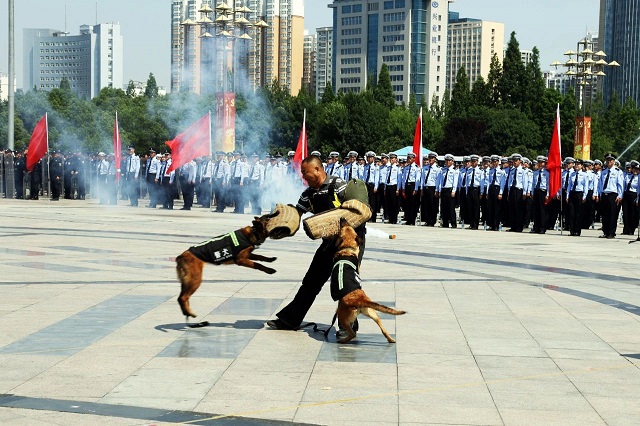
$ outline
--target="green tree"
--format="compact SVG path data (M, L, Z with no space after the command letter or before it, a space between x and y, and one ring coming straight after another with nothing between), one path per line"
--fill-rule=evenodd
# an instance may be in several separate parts
M412 116L416 116L417 117L419 113L419 108L416 101L416 97L414 93L411 93L410 95L408 108Z
M492 94L490 89L481 75L476 80L471 91L470 95L472 104L478 106L491 107L493 103L492 98Z
M325 104L327 104L335 101L336 97L334 91L334 90L330 81L328 81L325 87L320 103Z
M497 53L494 53L491 60L490 69L487 81L487 87L491 94L492 106L496 106L499 105L501 99L500 96L500 89L499 84L502 78L502 66L499 59Z
M155 77L151 72L147 80L144 96L147 98L154 98L158 96L158 86Z
M452 90L451 103L451 117L462 117L466 116L467 111L471 103L471 98L469 86L469 79L466 73L464 66L461 66L457 73L455 83Z
M540 66L539 50L534 46L532 53L531 61L525 66L525 73L523 97L522 110L541 127L545 124L542 116L543 100L545 89L545 83Z
M66 76L61 79L60 84L59 86L60 90L69 92L71 91L71 87L68 79Z
M503 65L503 72L502 77L499 81L498 86L502 102L506 105L517 107L521 107L524 99L524 94L526 90L525 83L525 67L522 62L521 53L515 32L512 32L505 54Z
M135 87L133 80L129 80L126 91L126 96L131 97L135 97L136 92Z
M395 99L393 93L390 76L387 65L383 62L379 75L377 84L373 90L373 95L374 99L389 110L393 109L395 106Z

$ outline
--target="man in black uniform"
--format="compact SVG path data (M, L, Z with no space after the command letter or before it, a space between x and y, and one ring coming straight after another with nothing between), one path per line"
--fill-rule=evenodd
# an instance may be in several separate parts
M269 327L281 330L294 330L300 325L322 287L331 275L334 255L338 249L335 238L326 238L316 252L299 289L293 301L275 315L279 318L266 322ZM346 192L347 182L336 176L328 176L319 157L309 156L301 163L301 170L302 176L309 186L300 196L296 208L301 216L305 213L310 212L314 214L321 213L337 207L347 200ZM366 222L355 229L362 240L360 245L359 262L361 262L365 248Z
M62 185L64 164L64 160L60 152L56 151L54 153L54 157L51 159L49 168L51 188L51 201L58 201L62 190Z
M23 199L24 191L24 182L26 167L26 163L25 159L20 151L16 151L14 162L14 177L16 192L15 199Z

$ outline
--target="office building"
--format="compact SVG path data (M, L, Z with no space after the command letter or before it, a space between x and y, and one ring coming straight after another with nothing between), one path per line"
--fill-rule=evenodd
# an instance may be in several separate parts
M409 102L411 94L415 96L418 103L424 97L428 106L433 99L440 103L446 88L447 28L449 5L453 0L430 1L422 0L334 0L330 6L333 10L333 85L336 91L351 92L359 92L365 90L368 78L377 81L382 64L388 64L393 91L396 103Z
M8 100L9 88L9 78L8 74L4 73L0 73L0 101L6 101ZM15 93L16 84L16 80L14 76L14 91Z
M328 82L332 82L333 74L332 70L333 63L332 59L333 55L333 27L322 27L316 29L317 46L316 63L316 89L315 96L317 101L321 100Z
M39 90L49 91L60 86L62 79L66 77L72 90L81 97L90 98L97 96L101 89L107 87L123 87L123 40L118 23L107 23L93 26L81 25L79 35L70 35L66 32L49 29L24 29L24 68L23 87L28 90L35 87Z
M447 87L450 92L455 84L457 72L463 65L470 81L470 87L481 75L486 82L488 77L493 56L497 54L501 63L504 57L504 24L469 18L460 18L457 12L449 12L447 59Z
M316 35L308 34L308 30L304 30L303 71L302 86L310 95L315 97L315 85L316 65L317 43Z
M640 104L640 0L600 0L600 26L599 35L601 39L600 46L608 56L605 58L608 62L615 61L621 65L617 67L605 67L604 71L607 75L603 80L603 92L605 100L608 104L614 91L622 103L628 98L632 98L636 104Z

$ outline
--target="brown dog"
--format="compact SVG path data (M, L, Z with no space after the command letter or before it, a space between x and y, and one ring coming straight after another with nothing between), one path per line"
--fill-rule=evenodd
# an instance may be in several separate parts
M361 239L345 219L341 219L339 237L336 242L338 250L334 256L334 264L331 279L331 290L332 298L339 301L336 315L339 323L349 334L337 341L341 343L347 343L357 335L350 325L355 321L358 314L362 313L375 321L382 333L390 343L395 343L394 339L388 334L376 312L377 311L394 315L401 315L407 313L373 302L360 287L358 254Z
M217 265L232 264L257 269L269 274L273 274L277 271L254 261L274 262L277 257L266 257L252 253L254 249L264 242L268 236L268 232L266 228L267 223L275 214L271 214L253 218L252 226L247 226L231 233L218 236L197 245L191 247L176 258L176 264L177 274L181 284L181 293L177 299L183 314L188 318L197 316L190 308L189 299L201 285L203 268L205 263L212 263Z

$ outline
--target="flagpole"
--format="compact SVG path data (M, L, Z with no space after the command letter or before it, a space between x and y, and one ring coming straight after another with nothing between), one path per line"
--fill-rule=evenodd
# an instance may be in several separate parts
M47 195L51 197L51 183L50 164L51 156L49 152L48 126L48 114L49 113L45 112L45 123L46 131L47 159L47 173L49 174L48 179L49 186L48 189ZM41 175L41 179L45 178ZM42 174L44 174L44 171L42 171ZM44 190L43 192L43 197L44 195Z
M209 115L209 134L210 158L211 156L210 164L213 165L214 156L214 149L212 137L211 113L210 109L208 113ZM214 186L213 166L212 167L212 175L210 179L210 187L209 208L212 212L213 204L214 191L213 184Z
M558 122L558 126L557 130L558 136L558 149L561 165L562 163L561 144L561 140L560 138L561 134L560 113L559 106L559 102L557 105L557 113L556 118ZM564 195L562 191L562 183L560 189L560 213L561 221L560 219L561 231L561 236L563 236L564 226L565 219L563 211ZM562 168L562 164L560 167Z

